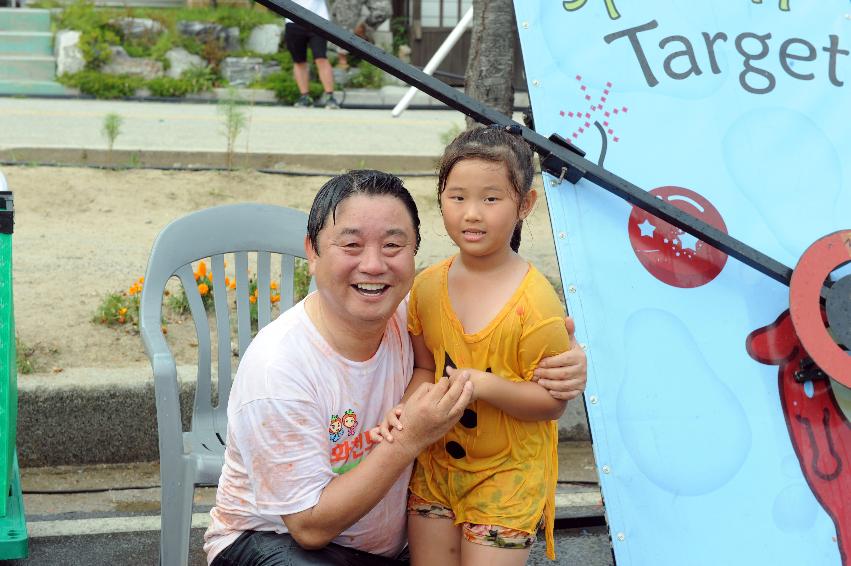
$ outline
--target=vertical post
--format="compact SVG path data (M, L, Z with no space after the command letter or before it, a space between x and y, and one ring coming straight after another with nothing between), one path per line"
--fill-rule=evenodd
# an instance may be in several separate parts
M12 235L14 224L13 195L6 188L5 179L0 172L0 560L26 557L28 553L26 528L16 452L17 404L17 365L12 284Z
M473 8L471 6L449 35L444 41L423 69L424 74L431 75L434 71L442 62L470 25L473 17ZM417 90L415 87L411 87L397 104L392 111L392 116L397 117L408 107Z

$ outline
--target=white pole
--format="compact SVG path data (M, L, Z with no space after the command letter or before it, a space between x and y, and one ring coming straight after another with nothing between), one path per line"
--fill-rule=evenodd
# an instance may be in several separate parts
M442 62L470 25L473 17L473 8L471 6L432 57L423 69L424 74L431 75L434 71ZM392 111L392 116L397 117L407 108L417 91L416 87L411 86L409 89Z

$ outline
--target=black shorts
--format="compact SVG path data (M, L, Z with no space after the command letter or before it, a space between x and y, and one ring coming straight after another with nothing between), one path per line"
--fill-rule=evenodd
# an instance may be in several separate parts
M325 39L302 27L295 23L288 22L285 27L285 43L288 50L291 54L294 63L302 63L307 61L307 47L310 46L314 59L326 58L327 43Z

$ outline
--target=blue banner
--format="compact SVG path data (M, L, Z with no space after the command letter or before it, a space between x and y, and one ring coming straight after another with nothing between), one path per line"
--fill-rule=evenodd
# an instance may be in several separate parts
M851 375L826 380L795 373L809 361L790 324L788 288L588 182L573 184L544 178L566 299L589 357L589 380L585 398L615 555L618 565L851 565ZM592 0L514 3L537 132L559 134L588 153L586 157L792 268L812 243L831 232L851 228L851 132L851 4L846 0L729 0L724 2Z

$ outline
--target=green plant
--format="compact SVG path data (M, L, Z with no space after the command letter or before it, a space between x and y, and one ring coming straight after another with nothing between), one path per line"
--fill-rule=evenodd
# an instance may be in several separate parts
M215 85L219 78L217 74L209 67L191 67L182 73L180 78L188 82L190 86L190 92L203 92L211 89Z
M188 81L178 78L164 76L152 79L145 84L153 96L162 97L182 97L192 92L192 84Z
M34 359L35 352L35 348L27 345L16 335L15 340L17 374L29 374L35 372L36 366Z
M409 44L407 17L392 17L390 21L390 27L393 39L392 44L392 53L398 57L399 52L399 46Z
M227 95L219 101L218 109L223 118L224 124L224 131L227 143L227 157L226 155L227 168L232 168L233 155L235 143L237 138L246 125L246 116L242 106L244 103L238 95L235 90L231 88L228 91Z
M204 307L207 312L214 306L212 274L208 270L205 260L198 263L198 267L193 273L196 286ZM189 301L184 287L181 286L180 292L176 294L170 294L166 304L174 314L181 315L185 314L189 312ZM229 280L226 276L225 281L226 286L229 284Z
M291 72L283 70L269 75L254 85L272 90L279 101L285 104L293 104L299 98L301 94L293 76ZM320 96L323 92L323 88L321 84L317 82L309 82L309 95L313 98Z
M382 87L384 78L383 73L380 69L365 61L361 61L357 64L358 72L350 79L348 84L352 88L370 88L377 89Z
M120 133L123 120L120 115L113 113L108 113L104 118L101 133L106 138L109 152L111 153L113 149L115 141Z
M108 293L103 299L97 309L92 321L96 323L112 326L128 324L138 326L140 295L145 279L140 277L127 291Z
M59 82L67 86L77 88L82 92L100 99L113 99L131 96L144 85L144 78L124 75L109 75L90 70L86 70L72 75L64 75L58 78Z
M94 3L88 0L76 0L75 2L68 4L59 13L57 17L57 27L60 29L71 29L83 32L89 31L104 26L109 20L105 12L96 9Z
M79 45L84 57L86 69L93 70L99 69L111 60L112 56L112 51L110 46L120 44L120 39L116 33L106 28L98 28L83 32L80 37Z

